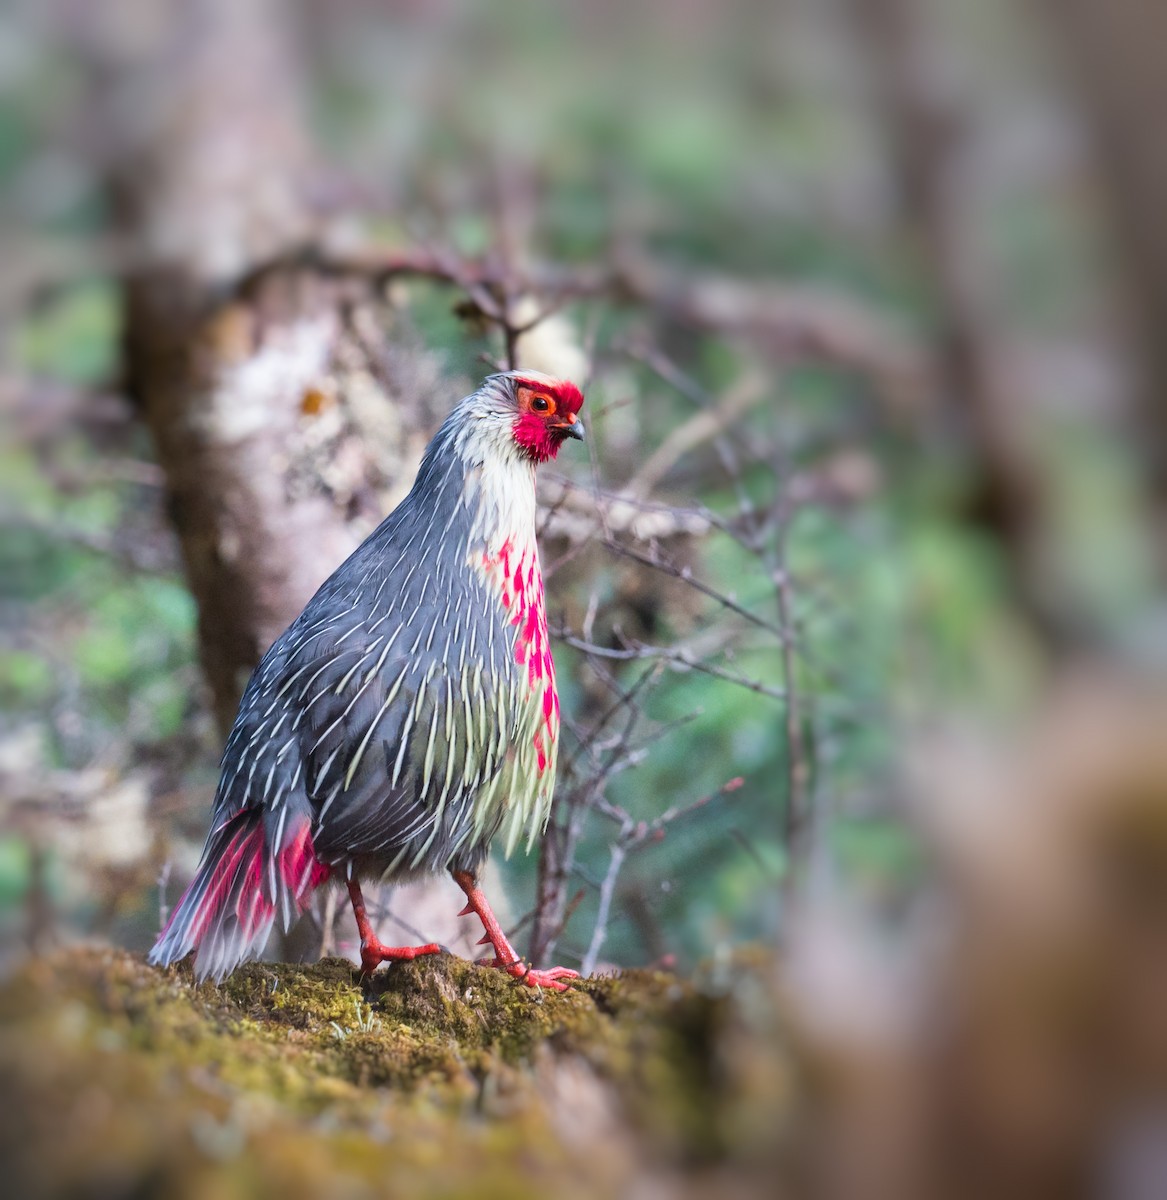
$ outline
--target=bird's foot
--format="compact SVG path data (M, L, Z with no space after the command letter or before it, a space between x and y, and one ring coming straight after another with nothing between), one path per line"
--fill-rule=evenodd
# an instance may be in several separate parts
M563 967L555 967L547 969L537 969L529 966L521 960L505 962L495 957L477 960L479 965L506 970L511 976L530 987L543 987L558 991L568 991L568 985L561 980L580 978L579 972Z
M569 986L561 980L579 978L579 972L566 968L536 969L524 963L511 945L471 873L464 871L455 871L452 876L467 895L468 903L460 915L477 914L484 925L485 935L479 944L493 946L495 957L479 960L479 964L506 970L511 976L530 987L544 987L558 991L567 991Z
M409 961L422 956L439 953L443 950L440 945L433 943L411 947L393 947L382 944L379 940L373 939L361 942L361 976L370 975L382 962Z
M409 961L422 956L439 953L443 948L435 943L412 947L393 947L385 945L377 938L367 914L366 907L358 880L354 877L349 879L347 885L361 941L361 976L368 976L384 961Z

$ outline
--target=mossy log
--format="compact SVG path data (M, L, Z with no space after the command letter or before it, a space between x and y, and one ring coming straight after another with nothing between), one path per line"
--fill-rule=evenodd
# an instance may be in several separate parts
M759 1073L753 1028L745 1029L746 1009L772 1015L762 961L736 970L733 989L644 971L585 981L564 995L528 989L504 974L446 955L393 966L362 983L348 962L330 958L312 966L250 964L221 984L195 984L187 967L157 971L126 952L85 946L30 962L0 989L0 1094L6 1114L1 1135L9 1195L160 1198L433 1196L551 1194L561 1197L625 1194L638 1184L662 1185L672 1194L700 1194L728 1172L741 1187L761 1186L780 1111L788 1106L795 1075L778 1057Z

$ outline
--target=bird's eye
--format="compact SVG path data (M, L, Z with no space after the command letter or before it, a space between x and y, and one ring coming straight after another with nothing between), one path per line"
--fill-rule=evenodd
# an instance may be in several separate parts
M544 396L535 396L531 402L531 407L535 412L545 413L550 410L550 402L548 398Z

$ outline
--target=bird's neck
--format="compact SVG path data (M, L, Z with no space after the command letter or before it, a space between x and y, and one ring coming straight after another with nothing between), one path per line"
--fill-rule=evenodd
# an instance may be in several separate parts
M468 564L477 571L508 614L510 623L517 627L516 657L525 663L530 655L538 654L539 671L531 670L532 687L543 676L546 656L546 624L542 575L536 538L536 496L533 464L515 458L503 464L491 462L468 478L468 489L473 489L477 531L472 534ZM552 667L545 667L549 678Z
M505 547L536 557L536 504L534 465L516 456L508 456L495 462L470 468L467 475L467 499L473 513L472 536L472 549L479 549L494 558Z

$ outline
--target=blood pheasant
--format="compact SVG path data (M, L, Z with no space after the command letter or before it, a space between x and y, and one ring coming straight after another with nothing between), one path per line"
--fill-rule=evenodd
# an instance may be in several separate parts
M362 968L436 952L439 946L389 947L377 940L366 913L359 880L402 880L429 872L451 871L484 926L496 964L529 984L563 988L568 969L534 970L522 964L476 883L493 837L502 835L508 854L525 834L528 848L547 820L555 774L559 713L535 533L535 466L554 458L566 438L583 438L580 391L570 383L530 372L494 375L455 408L427 448L411 493L331 576L261 660L247 685L224 755L209 834L197 872L151 952L152 963L169 964L194 951L196 975L220 979L262 950L276 920L287 930L321 884L345 882L360 932Z

